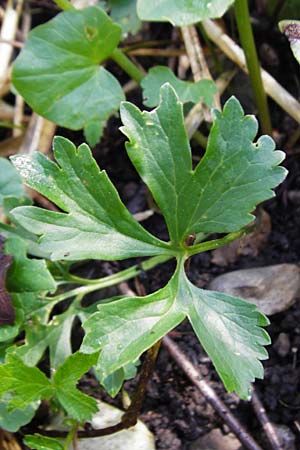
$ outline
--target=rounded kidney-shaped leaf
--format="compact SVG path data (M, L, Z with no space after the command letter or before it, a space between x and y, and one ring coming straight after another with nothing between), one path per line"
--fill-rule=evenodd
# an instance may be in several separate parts
M138 0L137 5L138 16L143 20L150 21L168 21L177 26L183 26L193 24L208 18L214 18L221 17L233 3L233 0L153 0L150 2L147 0Z
M118 109L120 101L124 98L122 89L116 78L98 64L110 56L118 44L121 36L121 29L118 25L113 23L103 10L97 7L90 7L83 10L63 12L47 23L36 28L30 33L27 43L14 64L13 71L13 84L26 101L37 113L61 126L76 130L84 127L88 138L92 135L93 144L97 141L101 134L104 123L111 114Z

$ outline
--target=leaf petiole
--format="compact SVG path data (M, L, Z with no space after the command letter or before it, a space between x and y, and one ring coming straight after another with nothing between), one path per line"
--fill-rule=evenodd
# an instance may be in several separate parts
M59 302L75 296L81 295L83 296L95 291L118 284L129 279L133 278L138 275L144 271L147 271L155 267L159 264L163 263L171 259L173 256L165 255L161 255L150 258L139 265L135 265L129 268L112 275L98 279L90 280L72 275L68 275L68 281L74 283L80 283L85 285L65 292L56 296L52 297L46 297L46 299L52 302L54 301L57 303Z
M110 57L112 59L134 80L135 80L139 85L145 76L145 75L125 54L121 49L117 48L116 48Z
M186 251L189 257L193 255L218 248L226 245L237 239L242 237L250 233L255 229L256 225L245 227L238 231L230 233L223 237L222 238L208 241L186 248Z

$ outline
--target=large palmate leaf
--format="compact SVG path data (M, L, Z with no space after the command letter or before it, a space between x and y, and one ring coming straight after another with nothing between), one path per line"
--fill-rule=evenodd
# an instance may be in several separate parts
M20 172L27 184L49 198L68 214L43 210L35 207L20 207L13 210L12 216L28 230L37 234L42 235L40 243L41 248L51 253L51 259L55 260L64 259L72 260L94 258L113 259L122 259L140 255L153 255L171 251L168 245L148 233L133 217L124 206L105 171L99 169L87 145L83 144L77 150L71 142L63 138L57 137L54 142L54 154L59 166L48 159L40 153L35 153L33 157L23 156L13 156L13 162Z
M161 101L158 108L150 112L142 112L129 102L122 103L121 115L124 125L121 129L129 139L126 148L132 162L152 193L166 220L171 240L176 242L181 241L190 233L205 232L231 232L239 229L253 220L252 212L256 204L274 195L271 189L278 185L286 175L285 168L277 167L284 157L283 152L274 151L275 145L271 137L263 136L253 143L258 127L256 119L251 116L245 116L237 99L231 98L225 105L222 113L216 111L216 116L211 130L205 155L193 171L191 153L183 121L182 106L170 85L166 84L161 89Z
M151 21L168 21L177 26L189 25L204 20L204 19L221 17L232 4L233 4L234 0L154 0L150 1L146 0L137 0L137 9L138 15L142 20Z
M13 395L5 401L10 409L18 408L23 411L29 405L42 399L47 399L54 396L60 403L71 417L79 421L91 419L92 415L98 410L96 400L85 395L76 388L77 381L96 363L98 355L96 354L87 355L76 353L68 358L58 369L50 381L37 367L28 367L15 354L8 354L7 363L0 365L0 375L1 379L0 392L0 396L7 394Z
M201 80L197 82L190 82L181 80L175 76L175 75L168 67L162 66L157 66L150 69L148 73L142 81L141 85L143 89L143 104L149 107L154 107L159 104L160 96L160 90L161 86L168 82L175 90L181 103L191 102L196 103L202 101L207 104L207 106L211 107L213 101L213 97L217 90L215 83L213 81L206 79Z
M261 327L268 324L266 317L259 313L255 306L237 298L215 292L206 291L198 288L191 284L185 275L183 267L181 265L167 286L153 294L143 297L124 298L111 303L98 306L99 311L93 314L83 325L86 333L81 350L88 353L101 349L97 367L102 372L103 376L107 376L123 366L135 360L147 349L178 324L187 316L204 348L210 357L229 392L235 391L243 398L248 398L250 391L250 383L256 378L263 378L263 369L259 360L266 359L267 353L263 346L270 343L268 335Z
M16 60L13 69L13 84L26 101L36 112L61 126L75 130L84 128L87 135L92 145L96 143L102 132L103 127L108 117L118 109L120 102L124 97L121 87L116 78L99 64L111 55L119 42L121 34L121 29L118 25L113 23L103 10L97 7L90 7L82 10L62 12L53 19L31 31L25 46Z

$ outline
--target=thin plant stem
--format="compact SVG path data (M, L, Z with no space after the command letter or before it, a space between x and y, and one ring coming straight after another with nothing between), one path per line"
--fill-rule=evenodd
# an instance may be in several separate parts
M118 284L139 275L144 271L150 270L158 265L171 259L174 256L166 255L161 255L149 259L145 261L139 265L135 265L129 268L112 275L95 280L89 280L71 275L69 277L69 281L72 282L85 283L85 285L65 292L56 296L52 297L47 297L47 300L58 303L59 302L75 296L82 295L86 295L89 293L105 288Z
M58 6L63 10L67 11L68 10L74 10L76 9L71 3L69 0L53 0L57 5Z
M69 432L58 430L45 430L38 428L30 431L31 434L33 431L46 436L59 438L66 437L66 441L71 438L70 442L71 444L75 431L79 438L87 438L105 436L110 435L122 430L130 428L137 423L138 417L142 404L147 385L151 376L157 357L161 342L162 341L157 341L146 353L145 358L142 364L138 385L133 397L132 403L122 417L120 422L115 425L109 426L101 429L83 430L77 431L77 427ZM65 445L64 450L67 450Z
M145 76L145 74L127 57L121 49L117 48L116 48L110 57L133 79L134 79L139 85Z
M262 131L263 133L272 135L272 129L270 116L267 101L267 97L263 85L259 63L251 25L248 4L248 0L235 0L235 15L240 39L245 55L249 74L258 110L258 114Z
M193 255L224 246L235 240L244 236L248 234L253 231L256 227L254 224L253 226L245 227L238 231L230 233L223 237L219 239L212 240L205 242L192 246L186 248L186 252L189 257Z
M64 442L64 450L69 450L71 444L73 441L75 433L76 435L77 429L77 424L78 423L74 422L71 429L68 433Z
M152 374L159 350L160 349L161 341L159 340L147 351L142 366L140 373L138 385L133 397L131 404L128 409L125 413L122 418L122 422L130 426L134 426L137 422L148 383Z

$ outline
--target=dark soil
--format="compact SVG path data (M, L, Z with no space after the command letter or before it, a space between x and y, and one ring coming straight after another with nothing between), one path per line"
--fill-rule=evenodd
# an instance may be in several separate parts
M157 449L187 450L191 442L216 427L221 427L225 433L229 430L195 387L190 383L165 350L161 349L154 373L148 388L141 417L155 434ZM289 192L294 191L300 195L300 152L297 146L289 151L285 164L289 171L289 177L278 190L277 197L267 202L264 206L271 216L272 231L267 244L257 257L241 257L235 263L222 268L211 263L211 254L207 253L192 257L189 277L198 286L205 287L211 279L222 273L233 270L282 263L298 263L300 258L300 200L289 200ZM300 345L300 310L298 302L290 310L272 317L268 330L274 344L280 333L287 333L289 341L289 350L286 357L280 357L273 345L269 347L270 358L265 363L265 379L256 383L257 391L273 423L287 425L297 438L296 448L300 448L300 359L297 352ZM140 182L124 151L124 137L118 130L120 123L118 118L113 118L106 129L103 141L93 151L101 167L106 169L129 209L133 213L147 209L146 187ZM226 393L209 359L205 354L188 323L184 323L173 332L173 338L233 412L265 449L269 448L262 436L262 432L254 413L251 404ZM297 97L299 96L299 69L293 59L284 37L263 17L256 17L258 24L263 23L265 27L256 24L256 32L260 54L266 68ZM270 102L274 127L280 145L285 144L297 125L277 106ZM165 285L172 273L174 263L168 263L144 274L139 278L148 293ZM152 25L144 31L143 39L166 39L171 37L171 26ZM160 215L156 214L142 224L149 230L164 239L168 238L166 228ZM253 102L249 86L235 93L234 86L241 85L242 74L234 83L232 89L248 112L253 112ZM92 277L113 273L128 263L97 263L93 267ZM82 134L59 129L60 133L78 143L83 140ZM168 62L146 58L141 61L145 67ZM128 99L141 106L140 91L133 91ZM83 389L88 390L94 383L90 377L86 377L82 384ZM130 393L137 382L126 382L126 387ZM113 402L120 406L122 400L118 397ZM105 400L113 401L103 394ZM195 147L195 152L199 153L199 149Z

